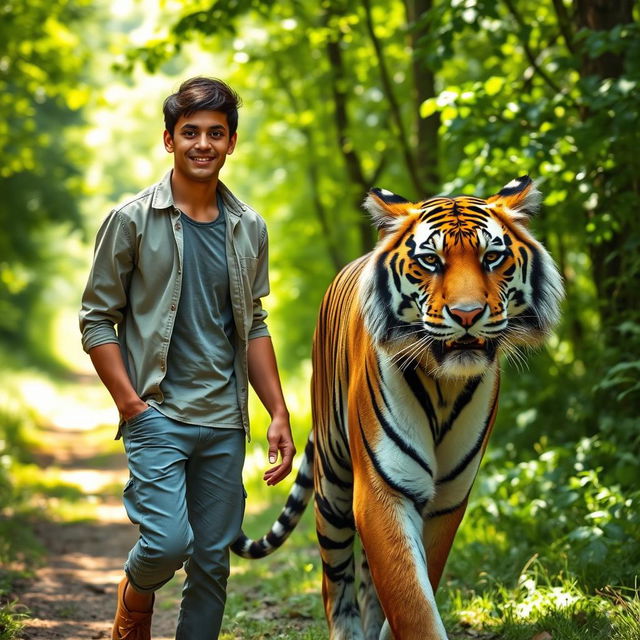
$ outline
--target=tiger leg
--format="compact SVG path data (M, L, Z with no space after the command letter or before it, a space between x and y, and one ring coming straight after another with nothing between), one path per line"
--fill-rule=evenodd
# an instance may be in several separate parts
M336 486L330 488L333 493L329 499L324 493L316 493L315 509L316 517L316 528L323 568L322 589L326 617L328 622L331 640L364 640L356 598L355 585L355 561L353 547L355 532L353 520L351 491L344 491L345 495L335 496Z
M366 554L363 549L361 564L361 569L359 577L358 596L358 602L362 620L365 640L379 640L381 629L385 619L371 576L367 559Z
M366 479L355 484L354 512L357 528L361 536L378 596L394 637L403 640L446 640L447 636L436 606L434 595L428 575L422 538L423 520L411 501L396 494L384 493L379 489L375 490Z
M448 513L436 516L428 520L425 525L423 539L426 552L429 577L434 593L437 589L458 528L466 510L467 504L467 498L456 509Z

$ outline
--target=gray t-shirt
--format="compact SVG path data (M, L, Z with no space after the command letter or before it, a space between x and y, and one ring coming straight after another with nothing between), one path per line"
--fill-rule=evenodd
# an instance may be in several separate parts
M242 428L242 420L238 402L234 366L234 325L230 296L225 241L225 214L222 202L218 197L219 216L215 221L206 223L194 221L183 213L181 217L184 241L182 290L167 360L167 374L161 385L165 401L155 407L169 417L188 423L211 427Z

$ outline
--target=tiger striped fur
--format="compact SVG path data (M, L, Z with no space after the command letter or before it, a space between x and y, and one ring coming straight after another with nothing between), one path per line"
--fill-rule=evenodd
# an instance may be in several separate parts
M447 637L434 597L496 416L499 384L498 354L506 352L520 359L519 348L538 345L558 320L562 281L549 254L528 232L528 220L539 202L539 194L528 176L522 176L487 200L468 196L436 198L413 204L390 192L373 189L364 203L382 234L374 251L345 266L330 286L321 305L314 341L312 388L313 429L300 471L286 507L269 534L256 543L242 536L233 547L243 555L256 557L272 551L287 537L310 497L312 473L317 533L323 565L323 595L331 640L441 640ZM356 530L363 545L362 563L357 594L354 546Z

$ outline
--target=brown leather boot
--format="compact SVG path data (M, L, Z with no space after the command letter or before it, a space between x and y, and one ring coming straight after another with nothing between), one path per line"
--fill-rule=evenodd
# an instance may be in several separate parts
M119 584L117 592L118 596L117 609L112 632L112 640L151 640L151 626L152 610L145 612L131 611L127 609L124 600L125 591L129 583L126 575Z

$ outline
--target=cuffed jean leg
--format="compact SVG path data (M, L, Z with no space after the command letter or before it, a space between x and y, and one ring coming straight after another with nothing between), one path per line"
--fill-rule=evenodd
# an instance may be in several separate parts
M187 575L176 636L176 640L217 640L220 631L226 598L226 589L229 572L229 546L239 534L244 512L244 491L242 483L242 470L245 452L245 434L239 429L202 428L199 446L187 464L187 502L190 522L194 536L193 552L185 566Z
M125 508L131 521L139 526L140 538L130 552L124 568L131 582L136 589L143 592L155 591L167 582L183 564L193 551L193 533L188 517L186 497L186 462L197 440L198 428L181 425L151 408L125 425L123 433L130 474L130 479L125 488L124 495Z

